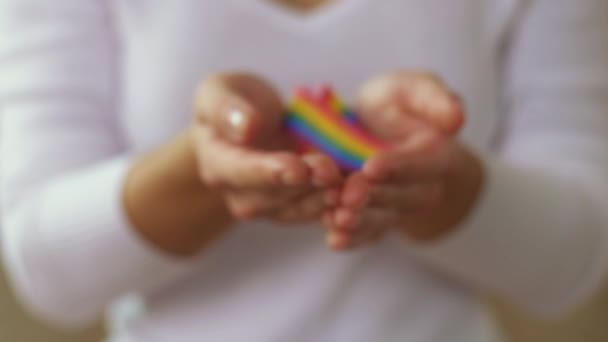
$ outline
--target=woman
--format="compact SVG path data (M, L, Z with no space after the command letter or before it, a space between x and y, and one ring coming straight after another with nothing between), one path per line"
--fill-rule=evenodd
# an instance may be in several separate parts
M3 241L7 267L24 302L38 316L65 326L78 326L95 318L115 299L134 292L145 298L146 310L113 337L113 341L498 341L499 337L474 293L479 289L507 297L538 315L560 315L591 295L606 274L608 182L608 11L603 0L476 1L458 0L317 1L313 9L297 11L299 1L184 1L180 2L4 0L0 2L0 57L3 157ZM344 178L326 156L293 154L278 124L284 98L296 84L313 84L328 80L354 104L374 133L392 141L396 148L369 161L362 171ZM466 123L461 131L462 109L445 85L428 74L397 70L431 70L453 88L466 105ZM340 254L323 246L324 233L332 249L351 250Z

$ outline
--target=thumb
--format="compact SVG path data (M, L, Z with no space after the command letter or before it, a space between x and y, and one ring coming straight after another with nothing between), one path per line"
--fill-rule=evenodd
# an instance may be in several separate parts
M247 102L235 98L231 100L222 108L212 112L211 125L219 136L232 143L239 144L248 144L255 140L256 132L260 124L261 118Z
M283 108L280 98L270 84L263 80L252 75L232 73L234 74L223 74L212 77L203 83L196 94L196 116L199 122L210 126L216 134L232 143L244 145L266 145L279 130L283 113Z

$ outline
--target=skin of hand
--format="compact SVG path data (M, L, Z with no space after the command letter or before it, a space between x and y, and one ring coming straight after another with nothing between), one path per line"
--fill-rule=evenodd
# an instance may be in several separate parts
M195 99L195 116L190 127L170 141L136 160L127 175L123 189L123 204L127 218L136 233L152 245L169 254L180 257L192 257L229 231L235 221L259 217L285 222L302 222L313 218L318 220L322 211L339 202L339 185L342 181L337 165L326 156L311 154L302 157L288 151L290 142L282 133L281 123L282 107L278 96L267 83L253 76L244 74L225 74L208 78L197 91Z
M202 181L222 195L232 215L238 220L261 218L283 223L301 223L319 219L327 208L337 205L339 201L339 186L343 180L337 164L328 157L321 154L309 154L302 156L293 152L293 144L282 125L285 109L280 97L268 82L251 74L234 73L218 75L210 78L200 86L196 99L196 114L193 126L194 145Z
M361 171L351 174L345 182L341 193L340 206L324 213L323 220L328 229L327 243L333 249L344 250L371 243L383 237L388 230L397 230L406 238L421 241L437 240L452 231L472 210L483 183L484 171L480 159L458 140L456 136L464 122L464 111L460 100L436 77L430 74L404 71L388 74L368 82L361 90L357 106L362 122L376 135L392 143L394 147L369 159Z

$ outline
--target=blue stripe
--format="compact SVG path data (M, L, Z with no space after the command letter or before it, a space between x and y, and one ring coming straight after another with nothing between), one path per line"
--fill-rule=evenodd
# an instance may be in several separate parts
M364 129L356 113L350 110L346 109L343 113L344 120L352 126L360 129Z

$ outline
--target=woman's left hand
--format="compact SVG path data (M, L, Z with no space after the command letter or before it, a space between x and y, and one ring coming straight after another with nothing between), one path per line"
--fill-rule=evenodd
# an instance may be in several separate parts
M363 89L358 108L360 112L362 122L376 134L392 142L393 148L377 155L368 160L361 171L351 174L344 185L340 205L323 216L324 223L329 228L328 243L334 249L348 249L378 240L388 229L396 229L412 240L434 240L450 232L467 216L477 199L483 179L483 170L480 160L455 138L463 122L463 111L459 100L434 76L420 73L400 72L381 77L368 83Z

